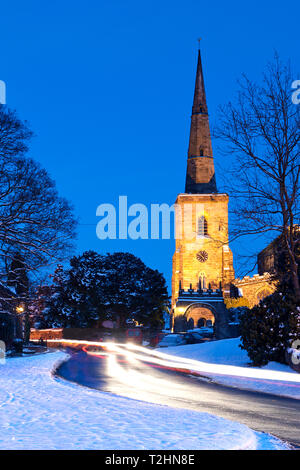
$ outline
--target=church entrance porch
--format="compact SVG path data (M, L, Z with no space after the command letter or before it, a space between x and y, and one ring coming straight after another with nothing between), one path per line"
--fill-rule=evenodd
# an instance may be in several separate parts
M214 306L197 302L193 304L186 304L185 307L180 306L177 310L177 314L174 319L174 332L182 332L196 328L207 327L213 327L216 333L216 327L218 327L218 319L220 316ZM179 314L180 311L184 314Z
M215 317L211 309L210 309L206 307L192 306L188 309L186 316L187 321L188 325L188 329L198 328L208 326L206 327L210 327L214 325L215 321Z
M173 311L173 328L175 333L183 332L192 329L204 326L209 327L213 327L214 331L214 335L216 339L222 339L231 337L231 334L229 326L229 312L225 306L222 288L214 290L210 288L205 291L201 289L194 290L191 288L186 291L181 289Z

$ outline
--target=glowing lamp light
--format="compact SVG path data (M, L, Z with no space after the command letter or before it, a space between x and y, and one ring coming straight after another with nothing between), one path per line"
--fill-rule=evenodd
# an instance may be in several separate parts
M184 307L180 307L176 309L176 313L177 313L181 314L185 312L185 308Z
M23 313L24 311L24 307L20 305L21 306L17 306L16 308L16 312L19 314Z

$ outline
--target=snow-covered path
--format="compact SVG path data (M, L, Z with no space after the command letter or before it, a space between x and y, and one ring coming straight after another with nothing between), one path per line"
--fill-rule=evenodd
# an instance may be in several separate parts
M8 359L5 365L0 365L0 449L190 449L272 449L287 448L284 444L270 436L252 431L246 426L204 413L149 404L92 390L73 384L55 379L50 373L55 364L67 357L61 351L37 356Z

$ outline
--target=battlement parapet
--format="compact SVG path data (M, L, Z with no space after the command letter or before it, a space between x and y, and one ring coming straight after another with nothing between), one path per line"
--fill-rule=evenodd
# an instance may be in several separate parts
M257 274L254 274L251 278L249 275L245 276L242 278L236 278L233 282L234 285L238 287L240 284L251 283L256 283L259 281L270 281L271 276L270 273L266 272L265 273L261 275Z

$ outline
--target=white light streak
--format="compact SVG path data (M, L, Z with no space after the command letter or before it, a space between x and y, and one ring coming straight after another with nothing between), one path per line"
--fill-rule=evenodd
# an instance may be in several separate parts
M152 350L130 343L122 344L102 342L77 340L47 340L47 342L71 346L86 345L99 347L112 354L122 354L130 361L136 360L176 370L182 370L188 373L209 374L215 374L225 376L231 376L248 378L260 380L269 380L285 382L290 382L296 384L300 384L300 374L285 372L268 370L255 368L234 366L210 363L169 355L156 350ZM99 352L100 356L103 353ZM128 376L128 371L125 372Z

